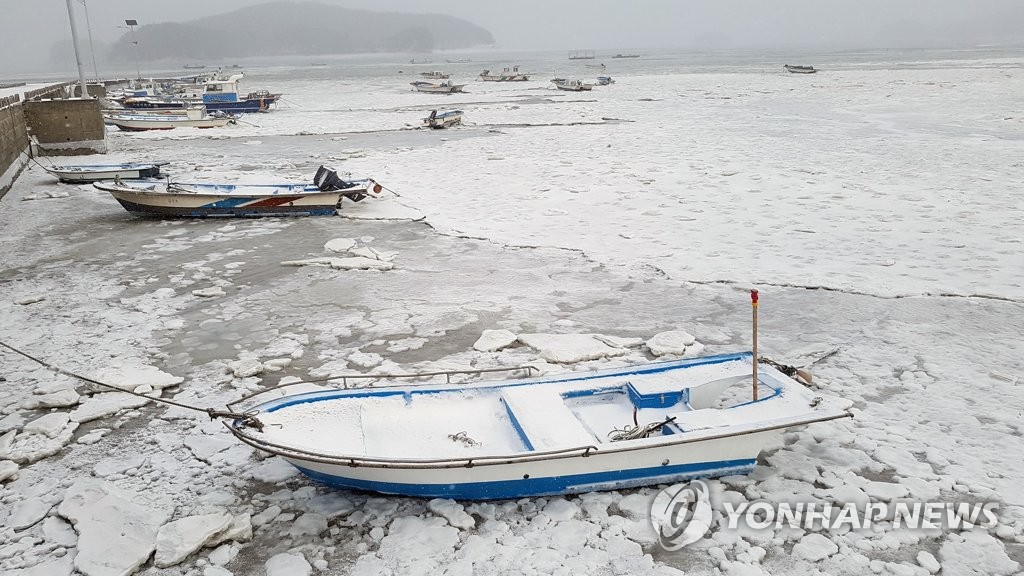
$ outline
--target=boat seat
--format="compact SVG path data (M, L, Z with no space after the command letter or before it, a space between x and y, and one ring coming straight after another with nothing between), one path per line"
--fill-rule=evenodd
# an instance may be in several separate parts
M532 451L545 451L595 445L595 439L565 404L564 400L558 392L534 386L522 386L502 391L502 399L513 425L519 433L524 444Z
M700 430L730 426L739 422L735 417L726 410L713 409L707 408L682 412L670 413L667 417L674 417L673 426L683 432L688 432Z

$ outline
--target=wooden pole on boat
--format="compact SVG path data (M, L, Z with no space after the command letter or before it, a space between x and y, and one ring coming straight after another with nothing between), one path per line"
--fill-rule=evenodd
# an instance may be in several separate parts
M752 307L752 314L753 322L752 326L753 336L753 378L752 382L753 398L754 402L758 400L758 355L757 344L758 322L758 291L753 288L750 292Z

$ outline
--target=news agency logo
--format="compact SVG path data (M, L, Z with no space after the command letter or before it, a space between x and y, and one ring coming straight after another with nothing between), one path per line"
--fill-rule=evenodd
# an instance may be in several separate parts
M997 503L911 502L907 501L871 502L859 506L853 503L839 504L824 502L795 503L739 502L722 502L720 528L735 529L742 525L753 530L791 528L829 532L845 529L858 530L870 529L874 524L885 523L893 529L927 530L932 529L969 529L975 526L990 530L998 525ZM670 486L657 494L651 505L651 522L659 537L659 544L667 551L678 550L703 538L714 522L715 510L708 485L701 479L689 483Z
M701 480L695 480L687 484L672 486L661 491L654 499L651 510L651 521L655 530L659 536L659 544L668 551L678 550L701 539L709 531L713 516L713 512L710 500L710 492L706 483Z

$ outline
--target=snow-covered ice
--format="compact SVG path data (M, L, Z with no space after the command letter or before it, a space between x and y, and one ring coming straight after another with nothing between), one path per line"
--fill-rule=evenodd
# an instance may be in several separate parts
M295 103L223 132L110 133L107 161L167 159L166 171L216 181L308 180L321 163L380 180L390 191L357 204L344 200L338 217L223 221L163 221L132 218L106 194L85 186L61 186L30 166L0 203L0 269L7 292L0 302L0 338L51 363L127 389L216 409L264 386L337 374L386 374L531 365L542 374L606 368L677 356L745 350L750 344L748 288L760 288L760 353L813 371L815 388L853 401L856 418L785 432L749 475L708 481L713 496L727 502L999 502L998 527L910 532L883 518L871 530L728 529L717 512L708 537L676 552L660 549L649 506L661 487L487 504L388 497L317 486L285 461L242 445L206 416L72 380L0 348L0 572L16 574L299 574L497 573L680 574L1015 574L1024 562L1020 405L1024 402L1024 263L1021 259L1021 54L964 52L871 63L850 55L818 55L823 71L808 78L782 74L767 55L699 65L679 55L608 64L618 83L584 96L557 93L543 79L513 86L478 82L444 102L465 110L467 126L441 133L410 129L438 99L408 90L405 59L341 59L326 77L299 67L264 67L246 74L246 85L283 92ZM519 55L531 70L569 71L563 55ZM394 384L393 380L350 379L317 385L352 386ZM477 62L451 68L465 78L479 74Z

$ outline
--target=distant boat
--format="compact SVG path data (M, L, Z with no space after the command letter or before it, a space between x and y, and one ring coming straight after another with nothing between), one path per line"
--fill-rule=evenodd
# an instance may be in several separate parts
M417 92L434 93L442 93L446 94L463 92L464 85L453 84L447 81L438 84L422 81L410 82Z
M613 56L611 57L615 59L634 58L638 58L641 56L638 54L620 54L622 53Z
M439 113L435 110L432 110L429 116L422 120L425 126L436 129L442 129L461 124L463 112L460 110L455 110Z
M425 78L434 79L440 79L442 80L450 78L450 75L440 71L431 71L427 72L421 72L420 75Z
M197 69L205 69L207 65L197 64L187 64L182 67L185 69L190 69L188 70Z
M519 66L515 66L510 69L506 67L501 73L494 73L492 74L490 70L485 70L479 75L479 79L483 81L498 82L510 82L529 81L529 75L519 72Z
M790 65L786 64L788 65L784 65L784 69L790 73L803 74L810 74L818 72L813 66L806 66Z
M468 63L472 61L468 58L463 58L455 60L447 59L446 60L447 63Z
M602 63L600 64L586 64L585 67L587 68L604 70L607 67Z
M592 50L579 50L570 52L568 58L570 60L591 60L595 58L595 52Z
M555 78L551 80L559 90L568 91L573 91L577 92L582 91L591 91L594 85L589 83L585 83L580 80L573 80L561 78Z
M160 176L160 168L169 162L150 162L148 163L96 164L84 165L61 165L44 168L47 172L56 176L62 182L92 182L119 178L124 179L155 178Z
M132 180L94 183L94 187L109 193L129 212L145 216L166 217L229 217L334 215L344 197L358 202L368 195L381 193L382 187L371 179L342 181L334 171L321 166L314 178L314 184L265 184L259 185L227 184L189 184L151 180Z
M615 83L614 79L609 76L598 76L596 80L598 86L604 86L609 85Z

